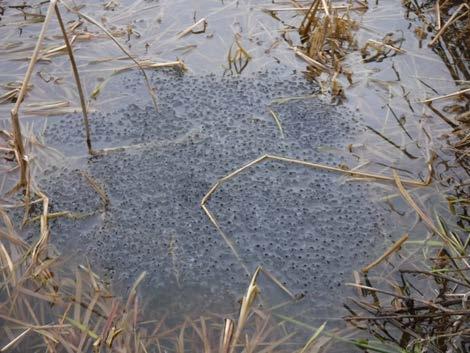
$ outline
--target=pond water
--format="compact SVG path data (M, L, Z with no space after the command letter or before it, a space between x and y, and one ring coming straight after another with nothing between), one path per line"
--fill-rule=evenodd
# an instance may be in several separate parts
M348 55L346 62L353 72L353 85L344 82L346 98L340 105L332 104L319 86L304 78L305 63L295 57L287 42L299 43L298 34L292 26L298 26L305 12L292 10L291 2L271 1L159 1L86 2L80 10L102 21L136 57L162 63L182 58L189 71L164 70L150 75L158 96L159 110L154 110L140 72L115 74L130 63L120 50L91 24L82 24L77 31L75 52L87 96L101 91L89 100L93 143L96 148L123 148L95 158L87 158L77 95L66 56L55 56L39 62L31 91L26 100L24 119L48 146L54 147L64 155L56 158L38 156L35 177L51 198L52 211L67 211L95 214L84 220L59 219L50 223L54 243L62 250L73 249L87 256L102 272L125 289L142 270L149 273L144 289L153 312L169 311L177 316L212 310L225 313L234 309L257 265L261 265L301 300L295 300L266 275L263 279L263 300L267 308L291 300L282 310L312 323L340 317L344 312L339 305L349 292L343 284L351 280L351 272L372 261L405 231L418 240L427 232L416 216L400 201L393 185L350 181L341 175L276 161L265 161L230 180L207 202L232 246L222 237L198 204L215 182L237 168L267 153L330 165L342 164L388 175L392 166L406 178L423 179L427 173L426 163L433 152L439 156L433 187L412 191L427 211L449 216L445 196L464 175L450 164L455 156L441 147L446 142L439 139L450 128L429 107L418 102L425 98L458 90L449 70L438 55L421 43L413 30L423 24L414 16L407 17L400 1L380 1L365 12L352 13L360 25L356 37L360 48L370 39L381 41L386 33L394 33L406 55L392 54L377 62L364 63L358 52ZM7 9L2 21L0 82L20 80L40 24L33 24L16 9ZM240 75L228 63L228 54L239 45L252 57ZM98 196L78 171L85 171L105 189L111 203L103 210ZM61 45L58 26L53 22L45 43L50 48ZM204 32L181 36L181 32L204 17L208 24ZM31 103L55 102L58 106L37 111ZM416 243L404 249L403 259L419 249ZM9 105L0 105L2 117L8 116ZM69 21L77 17L63 10ZM436 109L444 109L446 103L436 103ZM387 268L377 276L388 276Z
M268 161L255 166L229 181L209 200L208 205L238 254L233 253L199 205L214 182L241 166L265 154L277 155L331 165L346 163L351 160L340 147L361 131L362 124L345 109L326 104L315 98L272 103L287 93L296 96L312 95L312 87L298 74L286 75L284 70L239 78L221 78L213 75L196 77L162 73L154 78L160 89L160 111L156 113L152 106L140 107L133 105L93 119L94 143L102 148L125 143L125 150L88 160L84 166L82 158L72 160L103 185L109 196L110 205L99 217L103 219L89 231L84 231L81 221L58 221L51 224L61 228L57 243L68 247L71 242L103 266L117 281L129 284L143 271L149 272L148 284L159 300L162 294L173 299L181 293L191 293L191 301L174 301L201 310L212 308L214 299L234 303L258 265L262 266L294 293L305 295L303 309L315 310L322 317L340 315L331 298L339 301L344 292L342 285L350 275L350 269L365 265L397 231L386 222L387 211L369 200L370 187L360 182L345 182L343 176L278 161ZM99 196L86 184L80 186L80 176L72 165L52 173L42 185L54 201L53 211L90 212L99 205ZM44 134L49 144L79 149L84 143L80 118L71 116L51 123ZM118 84L125 88L143 90L138 74L131 74ZM268 110L268 105L282 120L283 137Z

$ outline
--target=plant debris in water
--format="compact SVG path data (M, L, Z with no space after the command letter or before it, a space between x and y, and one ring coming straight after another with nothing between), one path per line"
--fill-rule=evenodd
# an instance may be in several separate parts
M350 284L358 290L358 295L350 299L346 305L351 314L344 318L359 329L370 333L383 342L387 342L407 352L468 352L470 348L470 307L467 300L470 287L468 272L470 268L468 251L469 241L468 213L469 195L467 181L457 182L454 196L448 197L450 212L456 217L448 221L437 213L433 216L426 214L411 197L409 193L398 185L401 194L428 227L427 237L423 241L424 247L421 254L410 250L408 236L370 268L364 268L362 276L356 273L356 283ZM470 9L466 1L404 1L408 18L415 16L420 20L414 32L420 41L420 46L428 45L443 60L456 84L457 91L441 95L432 87L428 87L436 93L434 97L423 100L430 110L443 120L453 131L444 135L456 157L455 163L461 165L468 179L468 155L470 151L468 142L469 126L467 117L470 103L468 91L469 68ZM401 50L390 37L383 43L391 46L389 52ZM371 54L363 51L363 58ZM368 271L379 264L378 268ZM437 236L440 240L433 240Z
M52 352L112 351L131 352L195 351L232 353L236 351L261 352L298 350L302 353L330 350L332 340L343 342L368 352L468 352L470 337L468 295L469 244L468 181L470 144L469 87L470 8L467 0L405 0L406 16L415 23L413 31L422 49L429 47L445 62L456 89L445 94L422 78L416 78L434 94L417 102L424 105L424 119L431 112L449 126L442 137L449 143L444 148L455 154L455 162L464 172L433 156L428 161L434 178L427 180L437 187L452 185L456 190L446 192L449 213L456 217L448 220L438 214L428 215L416 196L418 192L406 189L405 181L395 173L406 169L393 166L396 191L417 215L421 240L404 235L373 262L363 268L363 276L355 274L356 282L351 285L360 293L346 305L351 314L345 318L347 322L368 333L363 339L351 338L351 332L328 331L325 325L312 327L296 318L279 315L274 322L271 313L253 307L260 288L257 283L263 269L256 269L237 315L225 318L204 316L169 327L164 317L156 321L145 321L137 290L145 275L140 275L125 299L117 298L106 283L86 265L69 272L50 241L49 219L74 214L63 211L49 213L49 199L35 182L34 176L41 167L37 160L41 154L56 155L34 136L32 127L20 124L19 107L38 87L29 82L36 62L50 63L66 53L70 54L79 90L81 89L71 48L81 42L109 36L144 74L143 69L166 67L187 68L181 61L157 62L135 59L117 38L127 38L126 45L132 48L132 40L143 37L134 24L110 28L80 12L78 7L68 7L78 18L62 26L64 39L70 36L69 42L40 47L45 33L40 34L36 49L30 58L30 50L21 43L7 43L1 48L13 60L26 60L31 63L26 78L20 84L15 79L3 84L0 105L15 104L12 114L13 132L0 130L2 158L5 162L3 188L19 174L18 182L9 195L2 195L4 210L25 209L24 222L39 222L39 236L26 241L2 208L0 233L1 284L0 297L0 320L3 334L0 339L0 352L46 350ZM380 64L401 55L411 55L402 46L405 40L404 32L379 33L380 38L369 39L360 48L353 34L361 25L352 14L367 10L371 2L357 0L346 3L324 0L315 0L307 4L299 1L290 1L287 8L283 6L265 11L282 24L281 37L308 66L306 73L339 100L346 98L346 89L340 81L341 76L353 85L352 71L346 64L348 55L358 51L364 64ZM0 5L0 19L8 26L19 26L20 35L29 25L48 23L56 2L51 0L47 14L39 11L44 3ZM390 147L400 150L406 158L421 161L411 152L433 137L423 128L425 137L418 140L409 127L406 115L397 114L388 101L387 105L401 131L413 144L397 143L397 135L371 126L371 131ZM241 27L227 56L228 71L239 76L256 60L246 43L261 42L252 37L243 37ZM26 107L21 113L49 114L66 112L70 107L69 99L47 100ZM213 22L210 13L197 21L194 13L194 24L174 33L178 39L188 39L207 32ZM106 212L110 201L103 188L91 176L85 175L88 183L101 200L99 212ZM305 344L293 345L293 337L298 333L289 325L310 330L312 334ZM280 13L284 11L303 13L301 24L289 25ZM401 85L402 95L412 114L416 114L416 102L409 98L411 88ZM285 138L287 124L269 107L281 138ZM104 11L117 11L121 5L116 0L101 5ZM62 78L48 78L42 73L38 76L46 83L61 84ZM84 24L85 20L98 26L102 33L89 32ZM405 77L394 62L391 67L399 83ZM388 89L391 97L396 93L391 84L379 79L377 83ZM86 123L88 108L80 91L81 105ZM300 42L297 46L289 36L292 31L298 31ZM264 53L268 54L281 42L276 37ZM4 17L5 10L18 12L13 20ZM92 95L95 99L104 88L105 79ZM156 106L153 89L149 85L148 90ZM271 277L282 289L290 293L284 285ZM213 39L213 33L208 33L206 39ZM217 182L232 178L230 174ZM386 162L375 162L388 167ZM30 213L37 214L29 220Z

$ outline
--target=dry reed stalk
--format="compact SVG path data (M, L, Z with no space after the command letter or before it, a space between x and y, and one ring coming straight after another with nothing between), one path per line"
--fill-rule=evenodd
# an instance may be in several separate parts
M342 64L346 54L356 49L356 42L353 33L356 28L356 22L350 18L350 11L353 6L351 2L343 15L339 14L339 9L335 9L331 1L323 0L313 0L298 29L300 37L300 45L294 49L295 54L307 63L307 75L320 83L324 81L321 77L325 72L327 75L327 84L331 89L331 97L339 99L344 98L344 91L341 83L337 78L342 74L352 85L352 72ZM362 9L365 5L360 1L359 5ZM324 10L324 14L319 12Z
M6 227L6 231L2 231L0 228L0 237L1 237L7 240L12 244L13 244L19 248L23 249L27 249L29 248L29 244L20 237L19 236L16 232L11 222L11 221L5 211L1 208L0 209L0 215L2 218L3 222Z
M9 269L10 274L9 278L11 278L12 284L14 286L16 285L17 279L16 281L15 268L13 262L10 255L2 242L0 240L0 260L2 257L1 255L3 255L4 262L5 262L7 266L5 268Z
M300 36L304 39L307 38L312 26L316 21L316 14L319 8L320 1L318 0L314 0L310 6L307 13L302 21L302 22L299 28L299 32Z
M11 89L13 90L8 91L0 96L0 104L3 104L12 101L16 100L19 90L18 88Z
M367 0L355 0L356 3L360 5L362 9L367 9L369 8Z
M362 270L363 273L366 273L378 265L393 253L398 250L400 249L401 245L407 241L409 237L408 234L405 234L396 242L384 252L384 254L370 264L364 267Z
M4 89L8 90L7 92L1 95L0 96L0 104L2 104L10 102L14 102L18 99L18 94L20 91L22 83L20 81L19 83L15 82L10 83L3 86ZM28 86L27 84L26 92L32 89L32 85L30 83Z
M278 114L270 108L268 108L268 110L272 116L275 121L276 124L280 133L282 139L283 138L285 137L284 134L280 119L279 118Z
M441 29L441 15L440 4L440 0L436 1L435 9L436 13L436 29L439 30Z
M275 277L270 272L263 268L261 268L261 271L275 284L286 293L290 296L292 300L297 300L298 298L284 285Z
M109 198L103 186L88 173L85 171L80 171L80 173L85 179L90 186L99 196L101 201L103 211L104 210L109 206L110 202Z
M403 49L396 47L392 45L381 42L376 40L370 39L366 42L371 43L374 45L385 47L387 48L395 51L402 54L406 53L407 52Z
M348 286L359 288L364 290L383 294L387 295L403 300L409 300L409 297L406 296L398 293L380 289L368 286L356 284L354 283L346 283L347 287ZM413 298L413 300L417 302L425 305L435 309L446 313L450 313L451 311L449 309L445 308L440 305L430 301L421 299L419 298Z
M300 352L301 353L307 353L312 351L313 349L313 345L326 326L326 322L324 322L314 333L307 342Z
M59 46L51 48L42 53L38 59L38 61L46 61L50 62L52 60L49 60L55 56L60 55L67 51L67 46L64 44ZM72 45L78 37L77 35L74 35L70 41Z
M234 329L234 325L233 320L229 319L225 319L224 322L224 326L220 347L219 349L219 353L229 353L230 348L230 344L232 341Z
M326 15L327 16L329 17L330 16L330 12L329 10L330 4L327 3L327 0L321 0L322 4L322 8Z
M93 212L85 213L76 213L68 211L60 211L56 212L48 213L48 220L52 220L60 218L66 218L78 220L79 219L83 219L85 218L93 215ZM30 218L28 219L22 224L30 224L37 221L40 221L42 216L41 215Z
M5 352L11 348L25 336L33 329L31 328L27 328L27 329L17 336L7 344L4 347L0 348L0 352Z
M305 7L299 6L301 7L282 7L266 8L262 8L263 11L278 12L283 12L298 11L307 12L311 9L310 5L309 7ZM369 8L365 5L361 4L358 4L360 5L355 7L351 5L347 4L345 5L332 5L328 8L334 10L348 10L346 11L357 10L365 9ZM325 11L324 10L323 6L319 6L318 10L323 11Z
M256 283L257 278L261 269L262 268L258 267L253 275L249 285L246 293L242 300L241 306L237 323L237 326L232 340L230 346L228 353L233 353L243 330L247 321L250 311L250 309L259 291L258 287Z
M452 93L446 94L448 95L443 95L419 101L421 103L430 103L434 101L444 99L453 97L461 95L470 92L470 88L465 88L467 89L460 90Z
M157 100L155 93L154 93L147 75L142 67L138 61L115 37L112 33L96 20L88 15L82 13L74 8L71 7L65 3L62 3L66 9L82 18L88 22L91 23L101 29L120 49L129 59L131 59L141 72L144 78L145 83L150 96L151 96L152 102L156 111L158 111L158 107Z
M228 70L232 71L232 66L233 66L237 74L241 74L251 60L252 58L250 54L244 49L240 42L240 34L235 35L234 43L232 43L227 56L228 66ZM232 56L232 51L235 44L236 48L235 52Z
M178 59L178 60L167 62L153 62L149 60L147 60L139 61L139 63L143 69L151 69L170 68L174 68L178 69L182 71L187 71L188 67L184 64L184 62ZM128 70L137 67L136 65L129 65L131 66L127 66L115 69L112 74L117 74Z
M437 228L431 218L425 214L422 210L416 203L408 192L404 187L402 181L396 172L397 171L393 171L395 181L400 193L407 202L416 212L418 214L429 229L440 237L444 242L447 245L454 251L458 254L462 256L462 247L452 239L450 238L443 232ZM467 268L470 268L470 264L465 259L461 259Z
M42 200L42 205L43 209L42 214L40 220L40 237L33 249L31 255L33 260L33 264L38 263L39 257L42 252L46 249L49 241L49 231L48 220L49 204L49 200L46 195L39 191L38 193Z
M67 31L64 25L60 11L60 10L57 4L54 6L57 19L61 29L71 65L79 96L82 112L85 129L86 141L89 155L95 155L92 147L91 138L90 127L85 99L81 82L80 77L76 63L71 44L68 38Z
M203 345L203 349L202 352L205 353L212 353L211 345L210 342L209 333L205 322L205 318L201 315L199 322L200 320L200 329L197 325L195 321L188 318L187 321L189 321L193 329L199 337L199 338Z
M177 37L177 39L179 39L187 35L191 32L201 24L203 24L203 30L201 31L205 31L206 28L208 23L206 18L202 18L196 22L195 23L179 33Z
M304 53L299 49L298 48L294 48L294 53L305 61L309 64L315 67L321 71L324 71L330 73L332 72L332 69L323 64L316 60L310 57Z
M222 237L225 242L229 247L247 274L250 274L250 272L230 239L221 228L219 224L219 223L215 217L205 204L201 204L201 207L204 211L213 225L214 225L219 233Z
M235 247L229 238L222 229L219 223L214 215L207 206L207 203L210 198L222 185L224 183L251 167L268 160L284 162L303 166L311 168L335 172L351 176L360 180L368 180L372 179L378 181L396 182L396 178L377 174L344 169L337 167L333 167L321 164L309 162L291 158L265 154L239 168L216 181L215 183L208 191L201 200L200 205L225 242L229 247L246 272L249 274L249 271ZM402 181L405 184L420 187L430 185L432 174L432 167L429 162L428 167L429 173L425 181L412 180L406 179Z
M431 47L434 46L439 39L448 27L456 20L457 16L464 7L467 7L467 13L470 9L469 5L465 4L467 3L462 3L452 15L446 22L439 30L431 42L427 45Z
M11 120L16 151L17 151L17 160L20 167L20 180L13 190L16 191L22 188L26 188L28 185L27 177L28 171L27 172L28 167L27 156L25 155L25 151L19 118L19 110L26 93L33 71L33 69L37 61L42 43L56 3L56 0L51 0L49 4L45 18L40 32L30 61L24 78L15 104L11 111Z

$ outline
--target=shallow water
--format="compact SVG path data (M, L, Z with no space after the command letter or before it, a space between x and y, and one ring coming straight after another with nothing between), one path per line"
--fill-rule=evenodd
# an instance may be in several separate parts
M355 113L330 105L326 98L319 99L318 86L301 79L305 64L294 57L282 35L298 43L296 30L285 30L287 24L299 24L303 14L291 11L278 11L279 21L261 10L293 6L288 4L257 1L204 1L123 1L112 11L103 9L103 3L88 4L81 10L105 21L111 29L123 31L120 38L136 56L162 62L182 58L190 70L182 76L167 70L152 77L161 104L156 114L138 73L112 76L113 70L127 66L130 61L106 38L80 39L74 45L87 96L105 80L97 99L91 99L93 144L98 147L134 146L98 159L87 160L80 114L64 115L64 110L25 114L24 122L31 122L47 143L63 152L67 158L44 162L57 175L47 187L51 195L53 210L87 211L99 209L99 199L74 169L87 170L108 192L111 202L108 210L85 221L62 220L51 222L53 237L62 248L74 246L84 250L112 278L125 287L142 269L150 272L147 288L156 307L184 313L218 307L222 312L234 308L249 279L241 265L199 207L200 200L214 182L236 168L266 152L330 164L362 165L373 171L389 175L392 165L406 178L425 178L425 163L432 151L440 154L433 187L413 192L428 212L448 215L445 195L464 176L456 169L446 167L455 157L441 148L444 141L437 139L450 128L418 100L458 90L447 68L433 51L421 45L412 30L421 24L415 17L407 19L399 1L379 2L363 14L353 13L361 25L356 36L360 47L369 39L381 40L386 32L394 32L397 37L403 36L406 55L391 55L380 62L364 63L357 53L346 59L353 71L353 86L347 87L344 105ZM307 294L297 310L309 321L340 316L339 302L347 291L340 283L351 281L351 273L370 261L406 230L418 239L427 232L417 218L398 198L394 186L351 183L339 176L268 161L227 183L212 199L209 205L250 271L261 263L293 292ZM28 24L13 10L7 9L1 30L0 81L19 80L26 67L25 56L30 52L39 24ZM38 64L37 71L50 82L34 75L34 88L25 103L64 100L69 111L78 110L78 99L65 55ZM240 78L228 69L227 56L236 34L252 58ZM287 299L285 293L267 280L265 284L267 307ZM208 22L206 33L177 36L195 20L205 17ZM46 46L60 45L58 27L53 22ZM286 138L282 137L266 106L278 112ZM272 100L294 96L303 98L276 105ZM83 32L103 36L91 25L82 25ZM10 105L0 105L1 116L7 116ZM404 258L417 249L407 247ZM435 106L442 109L448 102L439 102ZM43 119L56 113L63 117ZM388 276L387 268L377 276ZM367 128L378 130L382 137Z
M140 272L148 271L148 294L161 304L161 296L169 298L162 308L172 311L171 299L191 292L192 301L175 300L174 305L198 311L214 309L214 302L236 303L257 266L262 266L294 293L306 295L298 309L323 318L340 316L341 310L334 305L346 293L342 285L350 275L350 268L358 268L368 262L398 230L387 231L385 225L388 212L369 202L370 187L361 183L344 181L344 177L319 170L272 161L257 165L229 181L209 200L208 205L239 255L233 253L198 204L214 182L246 163L264 154L271 154L334 165L347 162L350 158L339 149L364 128L347 110L329 105L315 98L272 103L288 93L294 96L304 96L312 93L312 86L299 74L269 72L240 78L221 78L213 75L193 77L169 73L159 74L153 79L161 89L160 110L156 113L152 106L140 107L133 105L109 114L92 117L95 145L104 148L122 144L127 145L125 152L111 152L106 156L90 160L84 166L81 157L76 162L104 187L110 197L110 206L98 216L102 220L85 232L81 221L59 221L52 223L52 230L61 228L56 243L68 248L71 243L85 253L119 283L130 285ZM98 208L99 198L87 185L80 185L80 176L71 167L51 173L42 184L53 201L53 209L81 212ZM51 123L45 133L47 144L67 145L74 150L81 149L83 138L80 117L71 116ZM138 73L123 77L119 85L125 89L144 91ZM265 298L273 306L286 295L280 288L276 291ZM268 110L268 106L279 114L284 134L283 138Z

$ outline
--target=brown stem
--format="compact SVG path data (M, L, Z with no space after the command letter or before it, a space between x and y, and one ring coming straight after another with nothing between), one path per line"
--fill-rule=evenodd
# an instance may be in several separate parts
M449 281L454 283L465 287L469 287L469 283L465 283L456 279L452 277L436 273L430 272L431 271L417 270L402 269L398 270L402 273L419 274L421 274L431 276L445 280Z
M87 148L90 155L94 155L94 153L91 142L91 138L89 121L87 111L87 107L82 87L78 70L75 59L73 54L73 50L67 35L66 31L59 8L57 4L55 4L55 10L58 21L61 29L66 47L69 57L72 68L73 75L76 82L77 88L79 95L85 129L86 139Z
M41 45L49 22L52 14L52 10L56 3L56 0L51 0L35 47L24 78L14 106L11 111L11 119L18 162L20 167L20 180L17 186L14 190L27 186L27 167L28 169L27 161L25 157L25 150L22 137L21 126L19 120L19 114L18 114L20 106L25 96L29 82L31 78L33 70L38 58Z

